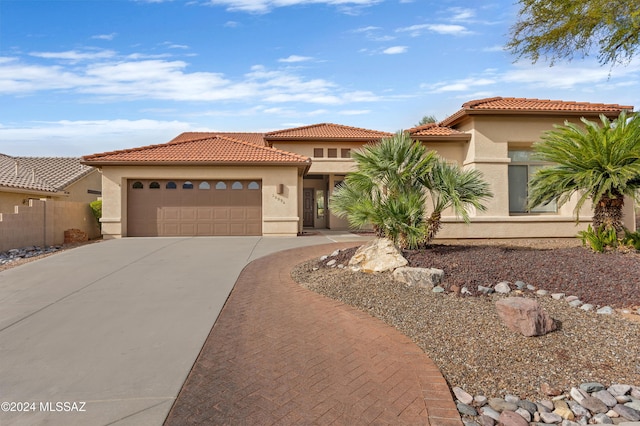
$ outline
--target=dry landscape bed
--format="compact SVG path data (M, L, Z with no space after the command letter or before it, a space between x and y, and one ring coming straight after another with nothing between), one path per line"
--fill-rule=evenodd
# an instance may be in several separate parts
M616 383L640 385L640 322L631 320L639 315L622 315L623 307L635 313L640 306L640 255L633 253L594 254L574 240L543 241L451 243L435 245L431 250L404 253L412 266L441 268L445 271L444 287L494 285L501 281L522 281L553 293L559 292L578 296L583 301L597 307L607 305L617 309L613 315L598 314L569 306L567 302L525 291L522 295L537 298L543 307L559 325L559 330L541 337L525 337L511 332L499 321L494 305L500 296L460 296L453 292L439 293L394 282L390 273L374 274L355 273L347 269L327 268L318 259L299 265L292 273L295 280L310 289L363 310L395 327L415 341L436 363L451 386L459 386L473 395L504 397L507 393L535 400L549 397L541 393L540 386L544 381L564 391L581 383L596 381L608 385ZM348 261L355 248L338 254L338 263Z

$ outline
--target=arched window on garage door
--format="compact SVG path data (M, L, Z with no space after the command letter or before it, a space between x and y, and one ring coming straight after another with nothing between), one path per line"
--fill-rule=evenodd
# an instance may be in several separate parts
M204 181L199 184L198 188L202 190L209 190L210 188L210 184L208 182Z
M193 183L189 181L185 181L182 186L183 189L193 189L194 187Z
M249 183L247 187L250 190L256 190L260 189L260 186L258 182L253 181Z
M166 189L176 189L177 187L176 183L172 181L170 181L166 183Z
M227 188L227 184L225 182L221 181L220 181L216 183L215 188L217 190L226 190Z
M234 190L240 190L244 188L242 183L238 181L235 181L232 185L231 189Z
M144 186L141 181L137 181L133 183L132 186L133 189L143 189L144 187Z
M155 182L151 182L149 186L150 189L160 189L160 184L158 182L154 181Z

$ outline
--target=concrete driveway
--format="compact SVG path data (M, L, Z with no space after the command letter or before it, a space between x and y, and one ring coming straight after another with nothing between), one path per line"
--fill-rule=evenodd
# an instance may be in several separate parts
M133 238L107 241L84 246L17 267L0 273L0 401L2 405L0 424L103 425L159 425L163 422L240 272L247 263L262 256L285 249L344 240L355 236L336 234L289 238L236 237L198 238Z

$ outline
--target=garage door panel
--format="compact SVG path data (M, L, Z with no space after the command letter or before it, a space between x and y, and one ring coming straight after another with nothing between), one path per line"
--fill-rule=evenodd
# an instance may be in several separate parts
M229 208L227 207L218 207L213 209L213 217L214 221L225 221L229 220L230 217L229 212Z
M195 221L197 216L195 207L181 207L180 210L180 220L183 221Z
M128 182L128 203L127 220L129 236L177 236L240 235L262 235L262 199L261 182L248 180L238 181L213 180L207 181L197 179L189 180L133 179Z
M243 208L230 208L229 211L229 216L230 220L235 221L242 221L246 219L246 210Z
M210 208L199 207L197 210L197 219L200 223L200 221L204 221L208 222L212 221L214 216L213 212L214 211Z
M261 224L262 217L262 213L261 208L257 207L253 208L248 207L247 209L246 207L246 219L250 221L259 221Z

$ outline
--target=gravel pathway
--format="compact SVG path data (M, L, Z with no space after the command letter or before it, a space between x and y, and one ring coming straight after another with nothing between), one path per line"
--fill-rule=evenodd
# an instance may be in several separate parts
M437 364L451 387L458 386L472 394L483 394L489 397L503 397L508 393L535 400L549 397L541 393L540 386L544 381L566 392L581 383L596 381L607 385L618 383L640 385L640 322L631 321L619 314L605 315L570 307L566 301L537 296L532 292L525 293L527 297L537 297L541 305L559 324L559 330L540 337L525 337L511 332L499 322L494 305L500 295L463 297L451 292L439 293L394 282L390 273L376 274L355 273L346 269L326 268L317 259L298 266L292 273L294 279L309 289L357 307L394 326L415 341ZM445 287L456 285L493 285L502 280L514 281L519 280L551 291L577 295L588 303L638 309L640 305L640 256L631 253L598 255L580 247L568 247L549 249L492 245L442 245L425 252L404 253L413 266L437 267L445 270ZM348 251L337 255L344 262L353 253Z

